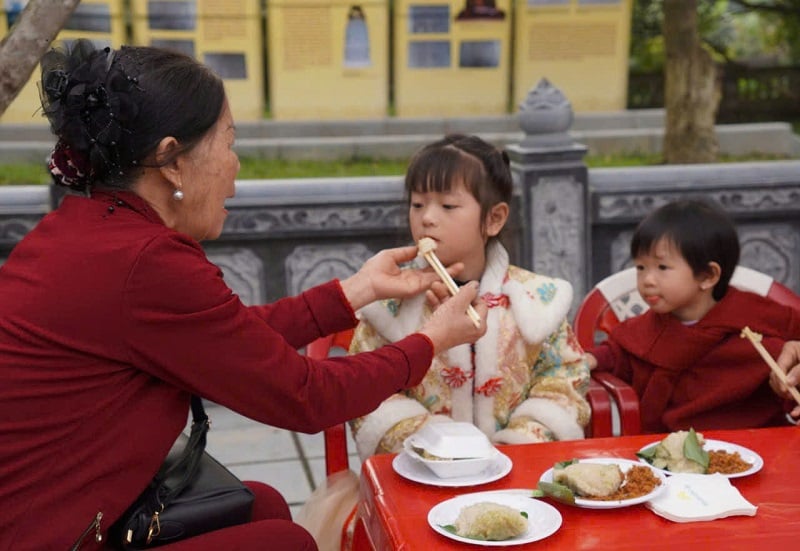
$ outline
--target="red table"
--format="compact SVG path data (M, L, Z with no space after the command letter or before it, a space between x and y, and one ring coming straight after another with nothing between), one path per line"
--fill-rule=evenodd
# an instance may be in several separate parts
M550 550L604 549L627 550L719 549L732 550L772 549L780 551L796 548L800 543L800 427L725 431L702 431L706 438L728 441L752 449L764 459L764 468L756 474L731 480L746 499L758 507L756 517L739 516L705 522L675 523L658 516L641 505L617 509L591 510L548 501L559 510L563 518L561 528L549 538L514 548L532 548L536 546ZM634 436L499 447L514 462L511 473L499 481L466 488L440 488L408 481L393 471L392 465L393 455L379 455L368 459L362 468L359 511L363 524L357 531L359 540L369 540L375 550L464 550L478 547L451 540L433 531L427 523L427 512L439 502L464 493L501 489L534 488L540 476L556 462L575 457L610 457L635 458L635 452L646 444L660 439L662 435L639 435Z

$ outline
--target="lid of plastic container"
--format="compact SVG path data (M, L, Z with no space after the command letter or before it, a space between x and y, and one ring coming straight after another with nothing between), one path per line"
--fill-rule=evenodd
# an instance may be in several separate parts
M420 448L429 454L442 458L476 458L487 457L493 453L494 448L486 435L471 423L457 422L427 423L415 434L410 437L410 441L414 448Z

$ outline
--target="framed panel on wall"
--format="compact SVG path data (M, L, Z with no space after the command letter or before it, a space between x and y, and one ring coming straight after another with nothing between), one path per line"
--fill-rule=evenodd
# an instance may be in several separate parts
M624 110L627 105L628 67L632 0L518 0L514 30L515 38L513 95L515 104L521 103L527 94L543 77L563 92L570 101L575 112L606 111Z
M399 117L444 116L462 117L505 114L509 109L508 83L510 78L510 0L484 1L464 0L399 0L395 3L394 24L395 110Z
M234 117L237 121L261 121L265 115L264 55L261 4L259 0L130 0L133 44L173 49L194 57L208 66L223 79Z
M351 119L382 118L388 114L389 79L388 36L388 0L371 0L356 2L341 0L280 0L267 2L269 78L269 92L271 112L274 118L284 120L313 119Z

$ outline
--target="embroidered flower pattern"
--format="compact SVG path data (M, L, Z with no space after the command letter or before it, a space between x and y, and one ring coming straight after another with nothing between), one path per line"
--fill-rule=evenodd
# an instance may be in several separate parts
M473 374L464 372L459 366L443 368L442 373L442 377L448 386L452 388L459 388L465 384L468 380L472 378Z
M552 301L555 296L556 292L556 287L554 283L550 282L543 285L537 288L537 292L541 301L546 304Z
M483 395L487 397L491 397L495 395L499 391L502 386L502 377L496 377L488 380L482 385L475 389L475 393Z
M507 309L510 305L510 301L508 296L504 294L497 295L492 293L487 292L480 298L486 303L489 308L500 307Z
M567 335L566 342L567 346L576 351L583 351L575 333L569 328L567 330Z
M538 373L542 376L557 376L562 367L562 358L558 347L545 342L548 346L542 346L542 349L536 363Z

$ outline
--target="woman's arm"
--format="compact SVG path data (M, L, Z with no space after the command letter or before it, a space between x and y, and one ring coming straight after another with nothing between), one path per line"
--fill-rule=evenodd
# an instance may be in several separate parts
M414 260L418 249L414 246L383 250L369 259L357 273L339 282L330 282L305 292L300 295L279 300L271 305L253 307L275 330L284 335L293 346L300 347L321 336L353 327L356 322L354 311L377 300L392 298L402 299L412 297L428 290L439 278L433 271L399 266ZM435 346L446 350L449 342L463 342L458 326L442 327L438 324L421 330L430 338ZM447 269L450 273L457 274L463 266L460 262ZM301 312L305 315L304 319L297 318Z
M208 261L199 246L172 234L154 240L141 252L125 283L119 346L126 346L129 365L184 390L203 396L261 422L288 429L311 432L366 414L395 392L419 383L428 369L436 346L447 345L454 339L477 339L482 333L467 316L464 308L476 289L466 289L440 307L428 323L428 333L412 335L374 351L349 357L312 360L299 354L294 345L253 309L245 307L225 284L219 269ZM327 307L337 307L329 288L306 293L267 310L271 320L281 319L279 325L294 327L295 334L320 335L337 329L331 318L353 324L351 313L339 300L339 313L332 316Z

